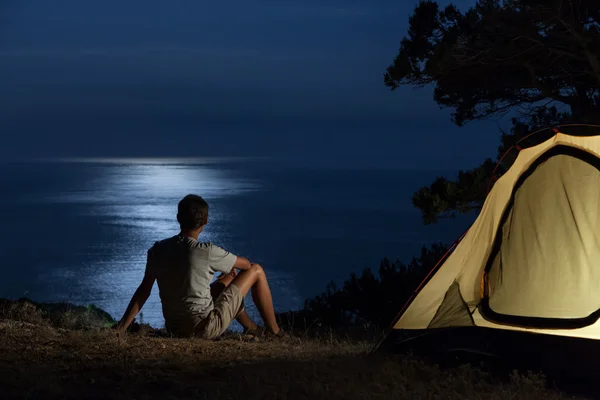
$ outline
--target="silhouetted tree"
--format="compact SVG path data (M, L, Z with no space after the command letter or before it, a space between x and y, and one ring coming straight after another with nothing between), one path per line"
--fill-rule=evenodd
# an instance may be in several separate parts
M453 4L442 8L437 2L427 0L419 3L409 21L408 35L402 39L398 55L385 74L384 83L393 90L402 85L434 86L434 98L440 107L453 108L452 121L459 126L471 121L512 112L517 113L510 133L503 133L500 154L517 140L534 130L568 122L589 123L600 123L600 2L593 0L481 0L465 12L460 12ZM460 171L455 181L438 178L428 187L420 189L413 197L413 204L422 211L424 223L434 223L439 218L470 211L481 207L495 162L488 158L481 166L469 171Z

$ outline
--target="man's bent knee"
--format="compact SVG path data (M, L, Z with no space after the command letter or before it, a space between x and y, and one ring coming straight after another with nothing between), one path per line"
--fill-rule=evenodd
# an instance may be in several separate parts
M253 273L259 277L262 276L266 275L265 274L264 270L261 265L257 263L253 263L250 268Z

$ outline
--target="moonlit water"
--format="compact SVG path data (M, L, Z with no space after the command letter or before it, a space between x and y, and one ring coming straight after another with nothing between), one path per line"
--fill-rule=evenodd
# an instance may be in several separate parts
M465 218L435 226L423 227L418 211L411 206L411 194L439 174L432 173L388 170L304 169L266 162L214 160L88 160L0 164L0 183L3 189L0 199L0 251L2 255L0 297L16 298L27 297L37 301L68 301L78 304L96 304L119 320L143 275L147 250L154 242L177 233L176 204L187 193L196 193L206 198L210 206L209 223L199 240L212 241L236 254L246 256L266 267L277 311L302 308L305 298L320 293L331 279L339 281L367 267L377 269L383 257L408 261L424 246L434 241L452 242L469 224ZM157 285L142 311L142 320L157 327L164 326ZM249 300L249 314L258 315Z

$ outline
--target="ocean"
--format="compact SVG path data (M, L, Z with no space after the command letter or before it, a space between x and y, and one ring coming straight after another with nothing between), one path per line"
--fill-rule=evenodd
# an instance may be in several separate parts
M465 217L424 227L419 211L412 206L411 193L440 175L452 175L453 171L409 171L390 168L309 167L274 161L215 159L97 159L0 163L0 184L3 189L0 198L0 247L1 261L0 298L26 298L42 302L69 302L82 305L95 304L119 320L143 275L147 250L154 242L177 233L176 204L187 193L200 194L210 205L209 223L199 239L218 244L235 254L246 256L264 266L272 289L276 311L283 311L302 308L305 300L322 292L331 280L340 283L352 273L368 268L377 269L383 257L409 262L423 247L435 242L452 243L473 220ZM164 326L157 285L138 319L157 327ZM248 308L251 315L258 315L249 300Z

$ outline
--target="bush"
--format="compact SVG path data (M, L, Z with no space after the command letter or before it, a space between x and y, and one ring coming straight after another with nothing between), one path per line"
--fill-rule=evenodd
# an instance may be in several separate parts
M285 326L296 325L293 329L297 331L299 326L307 331L314 326L324 327L335 330L354 328L377 330L386 329L405 303L430 271L447 251L447 247L441 244L434 244L429 248L423 247L420 257L414 257L410 263L405 264L398 260L393 262L386 258L381 261L377 277L370 269L365 269L360 276L353 274L339 287L332 281L327 287L325 292L313 298L307 299L303 310L279 315L280 319Z

